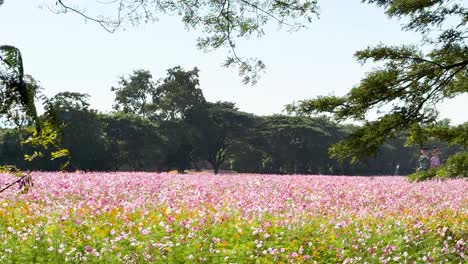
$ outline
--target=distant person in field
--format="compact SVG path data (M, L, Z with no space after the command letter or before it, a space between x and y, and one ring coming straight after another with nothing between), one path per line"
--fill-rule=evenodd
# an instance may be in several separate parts
M427 148L422 148L421 150L421 154L419 160L419 166L418 171L425 171L429 169L430 167L430 160L431 162L429 155L429 149Z
M399 165L398 163L395 167L395 170L394 175L397 176L399 175Z
M432 151L432 156L430 160L430 167L433 168L438 168L440 165L441 164L439 156L440 155L440 151L438 147L434 147Z

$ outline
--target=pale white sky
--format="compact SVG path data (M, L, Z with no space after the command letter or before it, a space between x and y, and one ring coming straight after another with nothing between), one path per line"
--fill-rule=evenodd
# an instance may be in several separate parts
M236 69L228 69L220 67L228 50L221 50L207 54L196 49L196 39L200 32L186 30L178 17L160 17L159 23L129 28L110 35L97 25L72 14L57 15L39 6L45 3L53 4L53 0L6 0L0 11L0 44L9 44L19 47L23 54L26 72L40 81L48 97L65 90L91 94L91 107L104 111L110 111L114 97L110 87L116 84L119 76L126 75L139 68L150 70L155 79L165 76L166 69L179 65L186 69L199 67L201 87L208 102L220 100L235 102L241 110L261 115L280 113L289 102L330 94L343 95L362 78L372 67L359 65L353 57L355 51L380 42L388 44L417 43L420 39L418 34L400 31L400 22L388 19L378 7L362 4L360 0L320 0L321 16L306 29L292 34L284 31L277 31L276 24L266 27L267 35L260 39L253 38L238 43L238 53L245 57L252 56L261 58L267 66L267 70L256 86L243 85ZM467 121L468 99L467 94L440 105L441 116L451 118L454 124Z

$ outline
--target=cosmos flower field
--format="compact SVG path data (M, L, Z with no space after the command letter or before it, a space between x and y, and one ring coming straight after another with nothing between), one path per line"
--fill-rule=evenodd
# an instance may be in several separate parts
M146 173L33 173L34 187L26 194L19 194L14 188L0 194L0 263L398 263L467 263L468 217L468 180L435 181L409 184L403 177L278 176L274 175L220 175L201 174L177 175ZM13 177L0 175L0 186L12 181Z

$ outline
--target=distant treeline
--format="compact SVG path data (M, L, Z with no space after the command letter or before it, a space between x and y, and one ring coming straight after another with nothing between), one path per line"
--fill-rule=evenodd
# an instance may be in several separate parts
M296 173L301 174L390 175L394 174L398 163L400 174L412 173L417 165L418 149L404 147L404 138L394 140L383 146L379 154L375 157L353 165L348 162L341 163L328 157L328 148L353 130L352 126L338 126L324 118L313 118L275 115L262 117L241 112L227 103L208 103L209 107L204 113L183 120L169 121L151 121L135 114L123 113L101 114L94 110L73 108L58 110L57 117L63 124L62 146L70 151L71 159L68 170L111 171L158 171L194 169L211 169L216 168L240 172L286 174ZM25 161L23 157L25 153L32 153L33 149L27 145L20 145L20 132L16 129L1 129L0 134L0 164L13 164L25 170L58 170L63 160L36 159L31 162ZM448 154L457 151L457 147L447 148L446 144L440 144L443 153Z
M177 67L168 71L168 77L154 83L148 71L136 71L127 78L122 77L118 87L111 88L116 94L114 113L104 114L90 108L87 94L67 92L60 93L51 99L56 113L56 119L62 126L61 146L70 151L70 162L66 170L109 171L140 171L201 170L212 169L217 173L220 169L246 173L293 174L374 175L392 175L396 173L403 175L413 173L417 164L419 147L404 147L405 137L395 139L382 146L378 155L354 165L347 161L340 162L329 157L328 148L351 133L357 127L350 125L339 125L324 117L316 118L284 115L260 116L242 112L231 102L207 102L198 86L198 70L184 71ZM2 128L0 132L0 165L14 165L25 170L35 170L56 171L66 161L66 157L55 159L37 158L30 162L24 159L24 154L33 153L35 148L19 142L28 138L27 131L14 128ZM457 146L448 147L445 143L435 142L442 150L442 159L459 150Z

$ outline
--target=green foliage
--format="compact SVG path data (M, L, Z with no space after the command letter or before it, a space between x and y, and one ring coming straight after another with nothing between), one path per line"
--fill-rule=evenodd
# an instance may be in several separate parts
M418 124L414 124L409 131L406 143L407 146L414 145L418 145L421 149L425 143L432 141L441 141L446 142L451 145L457 145L462 147L466 150L468 142L468 123L466 122L457 126L450 126L449 121L445 122L438 122L434 124L430 124L425 126L422 126Z
M261 128L264 147L266 156L263 162L265 172L270 173L278 172L283 173L300 173L304 174L325 173L329 170L329 160L327 150L335 138L339 133L336 127L326 119L303 117L296 117L277 115L265 118Z
M430 170L426 170L418 171L409 175L408 178L411 181L423 181L433 179L437 177L437 170L435 169L428 169Z
M463 42L466 32L464 28L466 24L467 9L464 5L463 1L431 0L420 0L416 1L412 0L364 0L361 2L375 4L386 9L386 13L389 17L404 18L406 23L403 28L406 30L412 30L426 34L434 32L434 41L444 42L448 44L455 42Z
M166 138L159 133L158 127L147 119L130 113L117 113L109 115L103 116L102 120L104 124L103 132L106 137L108 144L109 157L102 157L111 161L110 167L114 170L161 170L163 165L166 147Z
M20 142L33 148L34 150L32 154L24 154L25 159L28 161L32 161L39 157L46 157L45 153L49 154L51 161L60 158L64 158L63 163L60 167L60 171L64 169L69 165L70 159L69 153L68 149L65 149L60 145L61 137L57 130L57 125L47 120L41 122L39 130L34 127L27 128L27 133L29 137Z
M232 155L235 148L242 148L244 139L249 135L251 129L254 125L254 119L253 115L241 112L235 107L234 103L226 102L218 102L214 103L208 103L197 107L191 110L187 117L187 122L194 130L194 135L196 143L196 150L201 158L209 162L213 168L215 174L217 174L221 165L225 163Z
M192 162L196 160L196 155L194 152L194 146L195 140L193 134L193 129L188 123L183 120L165 120L160 123L160 131L165 135L167 139L166 160L165 160L168 170L176 169L179 173L183 173L185 170L190 169Z
M466 41L466 18L468 11L460 1L424 1L402 0L393 1L385 0L371 0L363 2L376 4L385 8L388 16L400 18L406 23L404 29L420 32L423 38L422 46L411 45L391 46L382 44L359 51L354 55L361 64L371 60L379 66L362 79L360 84L343 97L327 96L302 101L297 105L288 105L287 111L303 114L328 113L338 121L353 120L364 122L363 126L354 131L348 138L332 147L330 151L333 156L341 160L349 158L355 162L378 152L381 145L391 138L395 138L405 132L410 132L409 144L420 144L427 139L427 134L420 127L432 126L431 131L436 131L434 125L438 115L436 105L445 100L468 92L468 47ZM370 112L377 112L378 116L375 121L366 121ZM452 139L454 143L464 139ZM445 132L440 131L440 136Z
M90 96L88 94L84 94L73 92L61 92L57 94L50 100L50 102L56 111L65 111L84 110L88 110L90 105L88 102L88 100Z
M18 130L14 129L0 129L0 164L5 166L10 165L14 165L21 168L24 167L25 160L24 159L24 154L23 147L20 143L21 137Z
M437 172L437 176L440 178L451 178L468 177L468 152L464 151L465 152L460 152L456 154L449 157L447 161Z
M40 85L30 76L25 75L21 53L16 47L4 45L0 47L0 118L6 118L6 121L20 129L26 126L26 132L27 138L22 140L22 144L28 144L34 148L51 149L49 152L52 159L63 157L69 153L66 150L61 148L59 142L58 126L55 119L55 113L51 103L45 96L39 94ZM44 157L44 153L38 149L34 149L33 154L23 154L26 160L31 161L38 157ZM45 111L42 118L39 118L36 110L35 101L36 97L41 100ZM63 166L67 166L67 162Z
M69 170L76 168L87 170L92 168L96 170L104 170L109 168L104 161L107 154L106 143L103 137L103 125L100 120L100 115L94 110L89 109L89 105L88 101L89 95L85 94L68 92L61 92L54 96L50 101L53 106L55 113L56 121L61 127L61 135L59 142L67 151L58 151L52 154L54 159L62 160L65 154L68 152L70 153L69 165Z
M198 74L199 70L196 68L190 71L186 71L178 66L168 70L166 78L160 80L153 98L153 102L156 110L156 117L161 120L169 120L184 119L189 111L194 108L203 105L206 101L203 95L203 93L199 86L199 78Z
M0 173L7 173L13 175L17 177L22 177L24 175L22 171L18 168L16 166L10 165L4 165L0 166Z
M454 127L444 126L437 126L433 127L430 129L430 133L436 138L443 141L447 142L450 144L454 145L456 144L461 146L466 149L468 146L468 122L464 123Z
M410 146L411 145L417 145L421 148L423 148L424 144L428 141L429 141L432 135L432 134L430 129L426 129L422 127L418 124L413 124L409 132L409 136L408 136L406 141L406 145Z
M190 168L191 162L195 160L193 129L186 122L187 114L194 109L202 108L206 102L201 89L199 88L198 69L196 68L190 71L186 71L179 67L175 67L167 70L167 77L160 79L156 82L152 82L152 75L146 71L136 71L130 76L128 80L121 78L120 82L120 87L111 89L116 92L116 103L113 108L124 113L135 113L146 119L145 129L149 124L149 120L151 120L153 132L148 131L143 133L155 133L155 144L160 146L152 147L158 152L157 157L166 156L158 161L153 160L157 170L162 169L163 162L169 168L175 168L180 172ZM158 130L164 134L164 138L171 142L167 147L156 139L162 139L158 134ZM113 132L110 134L124 141L128 135L126 132L119 130L122 134L118 136ZM111 151L112 155L118 155L115 150L116 143L111 139ZM144 167L149 168L148 165L139 165L135 163L129 167L136 169ZM106 129L111 129L112 124L108 125ZM135 154L143 151L130 151ZM135 158L131 158L135 162L139 161ZM140 136L139 133L144 131L134 132ZM143 161L148 158L141 157ZM135 138L135 142L141 139ZM132 122L136 120L134 116ZM146 146L150 146L142 142Z
M116 111L120 111L126 113L135 113L145 117L149 117L153 110L152 107L152 100L156 92L156 84L152 80L152 76L149 71L143 70L136 70L127 78L121 77L119 81L119 87L111 87L111 91L115 92L115 103L113 107Z
M198 73L197 67L190 71L186 71L179 67L175 67L167 71L167 77L154 82L150 71L140 70L136 70L128 78L120 77L118 88L113 86L110 90L116 93L115 103L113 107L115 110L125 113L132 113L137 114L146 118L161 120L168 120L183 119L187 111L196 106L205 103L205 99L199 86Z

